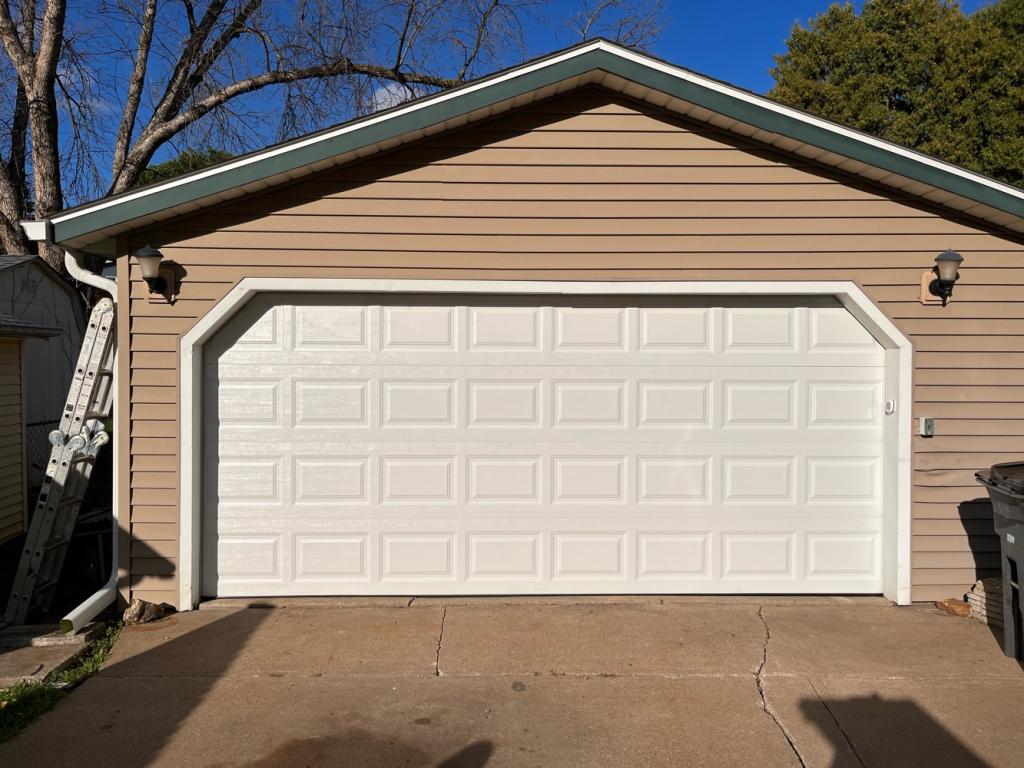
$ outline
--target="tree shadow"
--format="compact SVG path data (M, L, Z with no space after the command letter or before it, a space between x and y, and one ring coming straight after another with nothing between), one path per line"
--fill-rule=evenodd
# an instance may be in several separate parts
M249 610L231 613L134 655L119 658L133 643L135 633L172 633L179 620L176 616L158 623L125 628L110 660L94 678L87 681L52 711L31 725L11 742L0 746L0 764L24 767L69 764L78 760L98 764L108 763L112 754L118 755L115 763L126 768L141 768L153 762L173 735L203 700L220 675L228 670L251 635L265 619L266 611ZM123 683L139 678L163 678L158 717L147 717L144 723L136 721L137 713L153 712L152 689L148 686L127 686ZM113 730L122 718L132 722L131 732L114 743ZM77 733L79 738L68 738L69 733Z
M235 680L262 677L285 677L285 673L273 672L279 650L266 636L255 646L249 641L274 611L252 608L235 611L204 611L197 614L173 616L161 622L125 628L107 665L95 676L11 741L0 745L0 765L27 768L77 764L116 765L122 768L142 768L168 759L164 751L183 729L202 735L206 727L200 706L231 672ZM418 747L405 743L389 732L376 734L346 724L336 728L324 723L316 726L324 731L307 738L288 738L287 728L293 715L285 698L271 723L258 711L254 719L244 700L234 702L226 720L249 731L282 730L281 738L268 753L248 765L264 768L290 768L294 766L366 766L377 768L408 766L435 766L439 768L484 768L495 749L491 740L478 739L439 762ZM189 758L206 765L216 765L215 755L189 754ZM176 753L191 746L179 742L175 746ZM225 747L219 754L230 754L230 736ZM186 624L197 625L189 632Z
M399 768L436 765L436 768L484 768L493 753L493 742L483 740L474 742L439 763L433 763L428 755L421 750L393 739L383 740L362 729L349 729L337 734L312 738L288 740L264 757L248 764L248 768L306 768L310 766L322 766L328 768L347 766L360 766L364 768Z
M806 719L815 725L832 747L834 756L829 768L849 768L868 765L885 766L907 766L926 765L930 768L990 768L988 764L913 701L904 699L887 699L874 695L841 699L805 699L800 702L800 708Z

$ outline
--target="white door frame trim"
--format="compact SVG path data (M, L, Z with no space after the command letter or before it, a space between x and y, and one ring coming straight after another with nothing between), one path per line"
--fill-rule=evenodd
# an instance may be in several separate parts
M243 279L183 336L180 343L180 415L179 604L181 611L195 607L201 598L202 416L202 368L204 344L255 294L267 292L402 293L562 295L654 295L833 296L865 326L886 351L886 398L896 400L896 414L885 419L884 451L883 594L899 605L909 604L911 588L912 389L913 351L911 342L853 281L659 281L641 282L599 281L445 280L315 278L248 278Z

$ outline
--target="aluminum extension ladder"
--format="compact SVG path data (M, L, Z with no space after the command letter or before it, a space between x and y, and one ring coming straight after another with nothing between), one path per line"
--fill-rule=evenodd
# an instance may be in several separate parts
M110 440L104 425L110 414L114 395L113 374L116 351L114 324L115 308L112 299L103 298L93 308L59 425L49 436L52 449L2 624L23 624L30 610L48 610L51 606L67 551L94 464L101 447Z

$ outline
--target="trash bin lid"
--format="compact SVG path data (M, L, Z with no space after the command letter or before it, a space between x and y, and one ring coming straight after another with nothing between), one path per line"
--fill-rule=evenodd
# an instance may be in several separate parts
M1024 495L1024 462L1011 462L992 465L990 477L991 482L1013 493Z

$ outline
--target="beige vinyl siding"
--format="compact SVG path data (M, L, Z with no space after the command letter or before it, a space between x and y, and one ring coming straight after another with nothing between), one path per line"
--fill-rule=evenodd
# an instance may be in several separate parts
M27 519L25 492L24 435L24 408L22 387L21 342L15 339L0 339L0 543L6 542L26 531Z
M188 271L175 305L151 301L135 265L130 266L130 417L131 581L138 596L176 602L178 422L177 352L180 335L244 276L596 280L856 280L915 343L915 413L938 418L936 439L914 438L913 599L923 600L956 595L977 577L996 573L995 538L973 472L995 461L1013 459L1024 444L1024 306L1016 298L1024 279L1022 241L841 174L593 89L528 107L523 111L133 235L123 246L126 253L149 242ZM967 259L954 302L945 309L918 303L920 275L946 247L960 250Z

